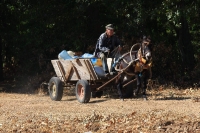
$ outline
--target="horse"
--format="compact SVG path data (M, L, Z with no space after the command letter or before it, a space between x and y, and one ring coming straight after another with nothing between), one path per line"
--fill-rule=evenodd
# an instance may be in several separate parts
M114 66L116 71L120 72L124 70L124 72L117 78L115 82L117 87L119 97L123 100L124 98L129 97L133 97L133 95L137 96L139 92L139 89L142 88L142 92L144 100L147 100L146 93L147 83L147 79L151 77L151 71L152 59L148 57L147 59L147 56L151 53L149 53L150 51L148 47L145 49L143 49L143 54L145 55L141 55L142 48L141 44L136 44L134 45L133 45L130 51L124 54L120 57L117 60ZM129 87L129 93L123 94L123 85L134 79L138 80L137 81L137 89L134 90L134 94L132 90L131 92ZM132 88L130 89L133 90L133 84L132 84L128 86ZM125 69L126 67L126 71Z

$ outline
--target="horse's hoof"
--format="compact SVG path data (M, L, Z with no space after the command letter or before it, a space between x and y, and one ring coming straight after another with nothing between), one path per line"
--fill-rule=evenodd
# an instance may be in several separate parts
M144 94L143 96L143 100L146 101L148 100L146 96Z
M137 97L138 95L138 93L134 92L133 96Z
M123 100L125 99L120 97L120 100L123 101L125 101Z

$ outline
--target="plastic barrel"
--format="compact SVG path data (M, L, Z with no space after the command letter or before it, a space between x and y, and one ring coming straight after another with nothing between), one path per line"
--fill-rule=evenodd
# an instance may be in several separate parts
M94 66L98 66L102 67L102 62L100 58L91 58L91 61Z

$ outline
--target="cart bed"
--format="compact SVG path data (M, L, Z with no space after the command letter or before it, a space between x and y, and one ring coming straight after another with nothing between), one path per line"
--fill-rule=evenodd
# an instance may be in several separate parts
M53 66L56 73L57 77L59 77L61 81L76 81L80 79L89 80L96 80L100 79L96 73L94 69L94 67L90 59L76 59L64 60L60 60L56 59L58 60L51 60Z

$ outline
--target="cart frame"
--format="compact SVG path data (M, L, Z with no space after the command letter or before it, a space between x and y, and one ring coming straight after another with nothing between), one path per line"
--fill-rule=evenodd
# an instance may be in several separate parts
M133 61L129 63L129 64L126 68L121 71L119 71L117 75L102 76L98 76L95 70L94 66L91 61L91 59L81 58L77 58L79 59L61 60L51 60L51 62L54 68L57 77L52 77L49 82L49 88L48 86L50 96L52 100L58 101L62 99L63 89L63 87L71 86L71 84L75 84L76 82L76 86L75 90L76 96L79 102L84 103L90 102L89 101L91 96L91 92L96 92L101 91L107 86L111 85L112 82L123 73L124 73L129 66L132 65ZM131 80L127 83L122 86L124 87L131 83L135 81L137 79L132 79L134 80ZM112 60L108 60L108 65L110 68Z

